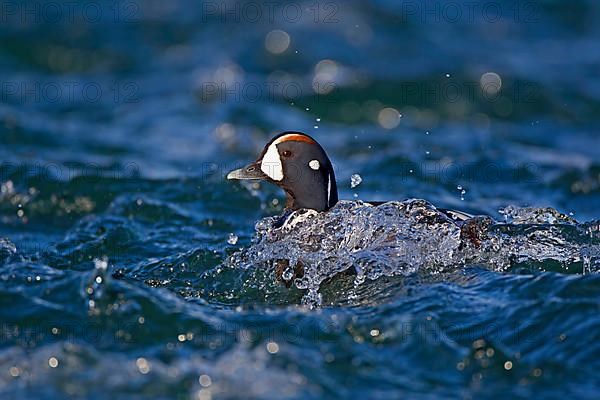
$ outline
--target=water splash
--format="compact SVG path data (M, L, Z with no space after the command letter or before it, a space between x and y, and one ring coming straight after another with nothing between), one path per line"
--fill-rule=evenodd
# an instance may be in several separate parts
M359 174L355 173L356 174L352 174L351 179L351 188L354 188L358 186L362 183L362 178Z
M233 245L237 244L238 240L238 236L233 233L230 233L228 237L227 243L231 245Z
M551 207L545 208L521 207L508 206L499 210L500 214L504 215L505 221L514 225L521 224L556 224L561 223L573 225L577 224L577 221L571 217L561 213Z
M9 240L10 239L4 238L0 238L0 259L2 259L16 254L17 253L17 249L14 243Z
M436 274L469 264L478 264L496 271L505 271L513 266L525 263L544 269L553 269L556 263L563 272L576 265L580 270L585 262L589 271L600 257L598 232L590 236L590 227L552 209L540 209L508 207L501 211L507 222L500 223L488 217L475 217L459 225L425 200L408 200L401 202L389 202L377 207L361 201L341 201L327 213L318 213L311 210L298 210L289 215L282 225L280 217L270 217L260 220L256 225L256 234L251 247L236 253L229 260L230 264L269 269L282 281L308 291L303 301L309 304L320 304L318 290L322 283L345 271L356 273L355 286L359 286L367 279L374 280L382 276L409 275L418 271Z

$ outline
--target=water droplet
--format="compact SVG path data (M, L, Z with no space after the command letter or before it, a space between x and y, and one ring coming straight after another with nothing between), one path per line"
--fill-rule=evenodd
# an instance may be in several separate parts
M460 191L460 197L461 201L464 201L465 199L466 190L460 185L458 185L456 189Z
M238 240L238 236L233 233L230 233L227 242L228 244L233 245L237 244Z
M102 271L106 270L108 266L108 262L107 258L104 258L100 259L94 259L94 265L97 270L101 270Z
M351 175L351 188L355 188L356 187L362 183L362 178L360 175L355 173Z

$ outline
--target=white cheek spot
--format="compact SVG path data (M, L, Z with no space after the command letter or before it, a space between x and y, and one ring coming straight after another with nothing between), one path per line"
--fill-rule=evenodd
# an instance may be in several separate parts
M315 159L316 160L311 160L308 165L309 165L310 168L314 170L318 170L320 167L320 165L319 161Z
M268 176L272 179L276 181L280 181L284 178L281 160L278 151L276 147L276 142L270 145L261 162L261 170Z

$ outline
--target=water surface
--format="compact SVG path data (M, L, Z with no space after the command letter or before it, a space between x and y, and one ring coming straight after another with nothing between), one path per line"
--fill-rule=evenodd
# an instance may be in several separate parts
M0 48L1 96L0 107L0 395L7 398L166 398L526 398L599 397L600 278L597 273L600 196L600 154L598 147L600 99L599 5L594 1L532 3L519 1L461 3L431 2L428 10L419 2L374 1L269 3L97 1L71 5L33 1L15 3L1 13ZM302 222L290 233L271 229L267 217L282 213L283 195L273 187L226 182L224 173L253 159L275 132L298 129L314 136L327 149L336 169L341 198L350 201L424 199L374 211L358 203L342 203L333 214ZM461 247L460 229L436 217L431 205L491 216L495 222L480 220L486 235L480 246ZM272 261L287 257L307 263L307 277L287 287L276 280ZM351 174L360 174L363 183L351 188ZM338 223L345 232L319 231ZM411 205L414 214L397 211ZM336 274L350 268L358 274Z

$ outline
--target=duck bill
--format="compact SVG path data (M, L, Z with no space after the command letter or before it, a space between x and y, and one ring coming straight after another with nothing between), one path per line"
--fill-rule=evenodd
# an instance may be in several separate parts
M227 174L227 180L264 180L268 177L261 171L259 162L255 162L243 168L237 169L232 171Z

